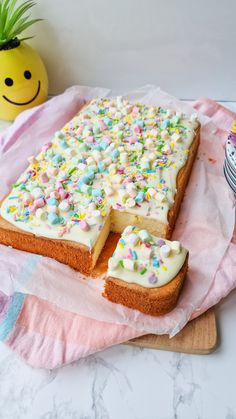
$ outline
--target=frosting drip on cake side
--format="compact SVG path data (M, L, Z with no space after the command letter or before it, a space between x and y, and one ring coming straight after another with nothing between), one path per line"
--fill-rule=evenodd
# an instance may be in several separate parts
M107 276L117 278L129 283L133 283L148 288L154 288L163 286L170 282L180 271L186 259L188 251L181 246L180 242L161 239L149 234L146 230L141 230L134 226L128 226L124 231L118 243L115 251L108 262L108 267Z
M116 100L106 98L94 100L69 122L61 131L57 132L49 144L44 145L38 156L30 158L30 165L17 181L10 194L4 201L1 207L1 216L19 228L41 236L57 239L70 240L93 247L112 208L151 218L166 223L168 211L174 201L177 174L188 158L188 151L199 125L195 116L190 117L159 107L152 107L141 104L132 104L118 97Z

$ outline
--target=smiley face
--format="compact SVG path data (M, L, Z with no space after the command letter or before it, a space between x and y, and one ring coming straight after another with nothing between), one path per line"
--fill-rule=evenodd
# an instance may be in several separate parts
M46 100L48 92L48 80L45 68L41 59L34 49L22 42L19 47L5 51L0 51L0 119L13 120L21 112L29 108L40 104Z

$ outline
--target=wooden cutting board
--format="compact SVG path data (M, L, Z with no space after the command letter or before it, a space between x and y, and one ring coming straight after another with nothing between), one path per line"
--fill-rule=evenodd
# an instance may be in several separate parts
M149 334L132 340L126 343L128 344L143 347L164 350L197 354L208 354L215 350L217 345L217 335L216 320L214 310L210 310L194 320L188 323L181 332L171 339L166 335L155 335ZM108 238L102 252L94 269L93 274L95 277L105 273L107 269L107 263L108 259L112 254L116 247L117 242L119 239L120 235L112 233Z
M217 347L218 342L216 320L214 309L211 309L199 317L191 321L174 337L170 339L168 335L155 335L149 334L129 341L127 344L137 346L148 348L194 354L208 354L214 351Z

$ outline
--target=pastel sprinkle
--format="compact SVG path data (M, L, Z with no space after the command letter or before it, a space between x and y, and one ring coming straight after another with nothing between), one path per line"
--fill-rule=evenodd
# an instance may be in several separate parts
M133 257L136 261L138 258L137 254L135 250L132 251Z
M150 284L154 284L157 283L158 279L155 274L153 274L149 276L148 279L148 280Z

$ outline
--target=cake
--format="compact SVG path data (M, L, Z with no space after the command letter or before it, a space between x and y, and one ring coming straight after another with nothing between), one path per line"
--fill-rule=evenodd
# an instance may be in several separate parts
M163 315L174 309L177 303L180 292L183 285L188 265L188 251L181 245L179 241L171 241L156 237L152 235L146 230L138 228L134 226L128 226L124 231L111 258L108 261L108 268L107 277L105 281L104 296L109 300L153 316Z
M185 191L199 143L200 126L195 114L189 117L171 110L138 103L132 104L119 97L96 99L87 104L75 117L56 133L50 142L44 145L38 155L29 157L29 165L13 186L8 196L2 201L0 224L0 242L15 248L51 257L74 268L87 275L91 273L110 231L120 233L129 225L141 227L160 237L170 238Z

